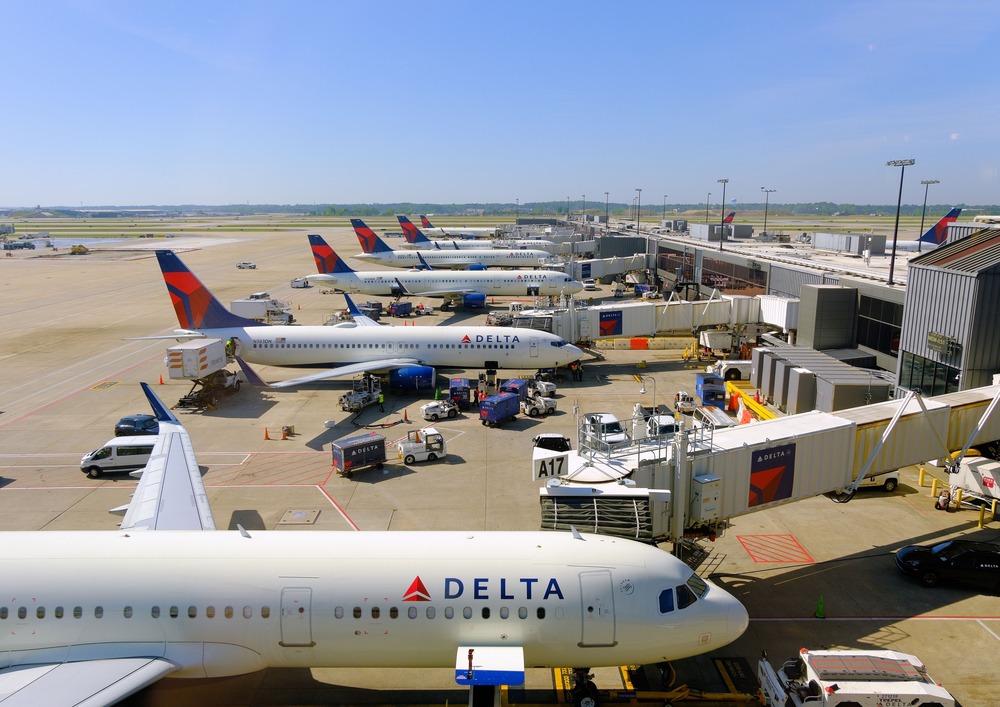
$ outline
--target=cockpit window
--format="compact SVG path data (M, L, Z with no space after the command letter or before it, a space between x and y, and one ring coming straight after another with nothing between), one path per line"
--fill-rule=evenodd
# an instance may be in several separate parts
M701 598L705 594L708 589L708 583L696 574L692 574L690 578L686 581L686 585L691 589L697 598Z
M554 347L562 347L567 345L568 343L567 341L560 339L556 341L551 341L550 344Z
M663 589L659 595L659 610L661 614L672 612L674 609L674 604L673 589Z
M691 589L685 584L676 586L678 609L684 609L693 604L697 601L697 598Z

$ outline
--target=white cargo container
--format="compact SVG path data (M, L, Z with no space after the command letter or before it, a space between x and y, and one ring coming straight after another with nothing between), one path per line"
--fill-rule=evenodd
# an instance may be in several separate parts
M851 484L853 467L848 460L854 455L855 427L853 422L823 412L811 412L792 417L780 418L755 424L715 430L710 453L693 456L692 462L692 477L714 476L719 478L719 498L710 518L689 517L689 523L704 522L727 518L836 490Z
M179 380L184 379L191 380L203 378L215 372L223 369L227 363L225 344L221 339L200 339L180 343L167 349L166 363L170 380Z

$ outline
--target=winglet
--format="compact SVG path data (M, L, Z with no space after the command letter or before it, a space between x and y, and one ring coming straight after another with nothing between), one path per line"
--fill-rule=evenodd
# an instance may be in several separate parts
M351 315L355 317L360 317L364 316L357 307L353 300L348 294L344 293L344 297L347 305L348 310Z
M360 219L351 219L351 223L360 244L364 253L368 254L375 253L390 253L394 251L376 235L377 234Z
M262 387L266 388L271 386L260 378L259 376L240 356L236 355L234 358L246 377L248 383L255 387Z
M420 264L420 269L431 271L433 269L422 256L418 250L416 254Z
M397 277L395 280L402 296L411 294Z
M319 274L350 273L354 271L335 252L320 235L308 235L308 239L310 244L315 263Z
M150 404L154 415L159 422L175 422L179 424L179 421L173 414L155 394L147 383L140 381L140 385Z

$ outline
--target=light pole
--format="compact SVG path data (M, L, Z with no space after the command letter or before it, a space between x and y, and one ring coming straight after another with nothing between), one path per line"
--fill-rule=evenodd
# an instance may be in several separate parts
M886 162L886 166L901 167L899 192L897 202L897 207L893 237L891 259L887 285L893 285L894 262L896 253L899 220L900 216L902 188L903 188L903 179L905 172L905 167L913 165L916 161L912 159L892 160Z
M570 197L568 196L566 197L567 203L567 224L569 224L570 218Z
M706 224L710 223L709 222L709 208L710 204L711 192L708 192L707 198L706 201Z
M642 386L639 392L641 394L645 394L647 391L645 387L645 381L648 380L652 381L652 400L651 398L653 412L654 416L657 412L655 401L655 396L656 392L655 387L656 382L654 377L646 375L641 377Z
M666 200L668 195L665 194L664 197L663 208L662 219L660 220L665 220L666 208Z
M605 220L605 231L607 232L609 225L608 219L609 211L609 192L605 192L606 199Z
M929 185L939 183L939 180L933 179L931 180L922 180L921 184L925 185L925 193L922 211L921 224L918 236L918 253L920 253L922 242L920 239L924 232L924 219L926 210L927 196Z
M636 223L636 233L638 234L640 231L640 223L641 201L641 188L636 188L637 196Z
M586 197L584 193L582 196L582 220L585 227L586 223Z
M765 194L765 214L764 219L763 234L766 235L766 229L768 209L769 194L774 193L777 189L768 189L762 186L761 189Z
M720 219L720 245L719 247L720 253L723 249L723 243L725 239L725 196L726 186L729 180L728 178L723 178L716 181L723 184L723 188L722 205Z
M519 217L519 198L516 199L515 221L515 227L518 223Z

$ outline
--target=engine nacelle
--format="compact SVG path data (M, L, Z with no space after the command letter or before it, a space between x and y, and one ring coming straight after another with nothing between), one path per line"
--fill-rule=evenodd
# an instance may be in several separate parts
M407 366L390 371L388 375L388 383L391 388L406 390L415 390L434 389L436 378L435 368L428 366Z
M473 263L468 266L467 270L472 271L483 271L487 270L487 267L481 263Z
M474 294L467 294L463 296L462 303L464 307L471 308L484 308L486 304L486 294L476 293Z

